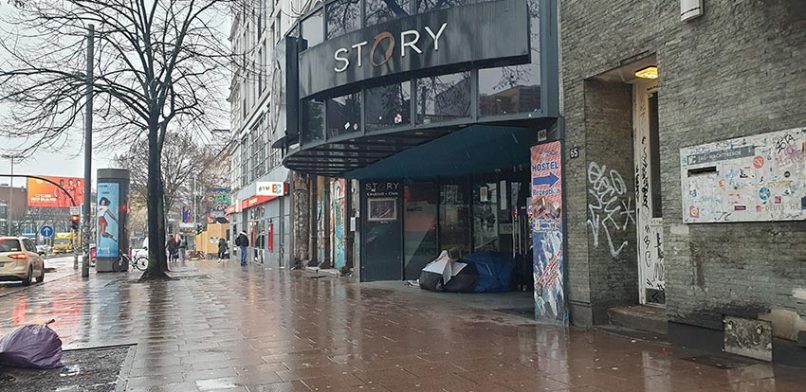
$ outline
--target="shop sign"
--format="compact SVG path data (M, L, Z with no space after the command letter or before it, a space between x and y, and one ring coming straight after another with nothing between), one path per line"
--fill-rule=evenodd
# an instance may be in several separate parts
M234 205L230 205L225 209L225 213L226 215L230 215L236 212L236 206Z
M288 192L288 184L283 182L256 182L256 196L273 196L277 197L286 195Z
M478 66L494 65L504 62L509 64L528 63L531 52L527 1L519 0L501 0L464 6L447 8L396 19L359 30L328 40L306 49L299 54L299 99L335 88L363 81L404 73L431 70L451 66L460 67L470 64Z
M279 197L277 196L261 196L260 195L251 197L246 200L242 201L241 204L242 209L247 209L270 201Z

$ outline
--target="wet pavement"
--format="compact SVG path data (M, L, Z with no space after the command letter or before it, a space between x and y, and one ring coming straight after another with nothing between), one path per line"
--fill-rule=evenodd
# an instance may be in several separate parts
M66 349L136 343L132 360L126 364L118 390L137 391L473 391L599 391L736 391L806 391L806 371L738 359L725 368L708 365L704 354L602 332L541 326L518 314L509 314L455 300L440 301L438 296L413 294L412 289L391 290L376 284L357 284L310 273L205 261L176 269L177 281L142 284L134 282L140 274L94 274L86 282L75 274L0 297L0 334L20 324L56 318L53 328L61 335Z

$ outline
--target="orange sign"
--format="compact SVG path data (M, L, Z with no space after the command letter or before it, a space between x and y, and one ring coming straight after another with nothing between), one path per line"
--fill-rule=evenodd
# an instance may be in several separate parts
M37 208L68 208L73 206L70 197L66 194L68 193L73 197L76 206L82 205L84 198L84 178L45 176L39 176L54 182L64 188L67 192L48 182L39 179L29 178L27 182L28 207Z

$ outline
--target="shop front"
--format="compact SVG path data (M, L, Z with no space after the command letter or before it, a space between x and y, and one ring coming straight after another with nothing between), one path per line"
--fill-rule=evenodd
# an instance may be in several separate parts
M289 184L281 181L256 181L253 185L241 191L238 203L241 219L232 220L235 225L233 238L241 231L245 231L249 239L248 258L253 262L270 266L287 266L289 262L286 246L290 243L290 207Z
M321 257L332 256L333 265L340 266L339 248L354 252L354 264L362 281L418 279L421 269L443 250L453 249L464 255L488 252L509 256L522 266L532 262L527 206L531 195L530 149L538 143L559 140L555 10L555 2L534 0L464 1L448 8L419 1L391 1L362 0L329 2L309 13L285 39L277 67L282 70L288 92L285 103L286 135L282 148L286 148L285 167L320 178L312 182L314 210L312 244ZM514 280L531 278L531 268L523 267ZM354 243L339 244L340 239L353 239Z

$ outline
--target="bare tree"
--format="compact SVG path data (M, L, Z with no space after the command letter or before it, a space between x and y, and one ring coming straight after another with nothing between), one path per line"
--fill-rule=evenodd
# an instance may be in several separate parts
M14 30L4 32L0 44L0 100L11 104L13 110L8 123L1 131L8 136L30 140L25 152L56 145L68 138L81 122L85 102L82 98L88 80L79 70L84 69L84 34L89 23L96 27L95 66L91 86L95 94L96 125L93 131L99 146L113 147L142 145L142 152L146 160L145 197L148 209L149 263L142 280L166 278L167 264L165 249L165 185L162 180L173 168L163 164L163 152L172 130L204 133L206 129L220 126L217 122L227 118L223 91L229 83L230 67L238 65L239 54L232 53L227 42L228 22L232 11L250 14L247 1L228 0L23 0L14 12L4 13L5 23Z
M196 177L203 178L202 173L214 157L214 152L197 142L195 137L191 134L175 132L168 132L162 152L161 159L161 170L164 193L164 206L166 211L171 211L176 203L191 199L191 191L192 179ZM147 143L134 143L127 152L115 156L114 160L117 165L130 171L130 198L145 202L148 198L148 158Z

